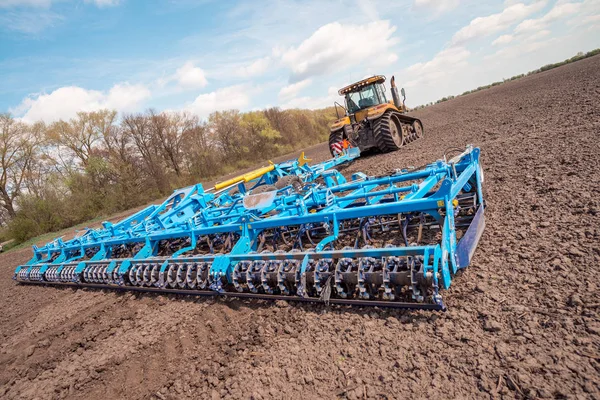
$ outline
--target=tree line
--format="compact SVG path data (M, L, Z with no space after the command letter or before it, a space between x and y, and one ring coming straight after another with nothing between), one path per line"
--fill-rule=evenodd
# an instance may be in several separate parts
M13 238L18 243L40 234L66 228L85 221L142 205L169 194L175 189L254 165L271 158L326 140L329 133L329 124L336 118L333 108L318 110L285 110L271 108L266 110L241 113L236 110L214 112L206 120L184 112L158 112L151 110L141 113L120 115L111 110L78 113L76 117L67 121L61 120L50 124L22 122L8 114L0 114L0 240Z

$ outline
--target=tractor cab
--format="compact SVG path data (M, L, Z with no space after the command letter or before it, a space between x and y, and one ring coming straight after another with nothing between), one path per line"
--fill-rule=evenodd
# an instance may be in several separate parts
M385 87L383 84L386 78L384 76L378 75L360 81L340 89L338 93L343 96L344 96L347 113L347 115L351 115L374 106L388 103L385 93Z

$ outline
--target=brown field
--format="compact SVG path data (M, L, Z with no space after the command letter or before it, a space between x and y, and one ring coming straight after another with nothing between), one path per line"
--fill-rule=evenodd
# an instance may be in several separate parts
M446 148L474 144L481 147L485 178L487 226L472 265L457 277L445 295L446 313L350 308L234 300L214 300L18 285L11 280L14 267L31 257L29 248L0 254L0 399L231 398L278 399L359 398L600 398L600 324L599 319L600 255L600 55L420 110L416 114L425 124L425 138L397 152L361 158L343 171L379 174L410 165L419 165L440 158ZM326 144L309 149L309 155L318 160L329 157Z

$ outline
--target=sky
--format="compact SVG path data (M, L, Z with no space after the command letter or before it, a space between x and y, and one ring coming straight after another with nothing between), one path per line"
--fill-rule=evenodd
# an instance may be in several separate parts
M395 75L397 84L406 89L408 106L412 107L522 73L600 47L600 0L305 0L0 0L0 110L28 122L41 120L47 122L72 118L77 112L109 108L124 113L140 112L150 108L161 111L187 111L205 118L212 112L225 109L256 110L269 107L292 108L322 108L341 100L336 91L347 84L374 74Z

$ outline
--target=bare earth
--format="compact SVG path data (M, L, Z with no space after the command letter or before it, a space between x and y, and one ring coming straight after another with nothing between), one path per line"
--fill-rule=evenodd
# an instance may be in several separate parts
M449 309L446 313L346 308L235 300L213 300L17 285L11 279L14 267L30 258L30 249L0 254L0 399L60 398L109 399L118 398L286 398L600 398L600 332L598 291L600 284L600 57L595 57L427 108L416 113L424 122L426 138L394 153L363 158L344 170L376 174L411 165L417 166L441 157L445 149L472 143L482 148L485 177L487 227L472 265L459 275L444 296ZM329 156L325 144L311 149L308 154L318 160Z

